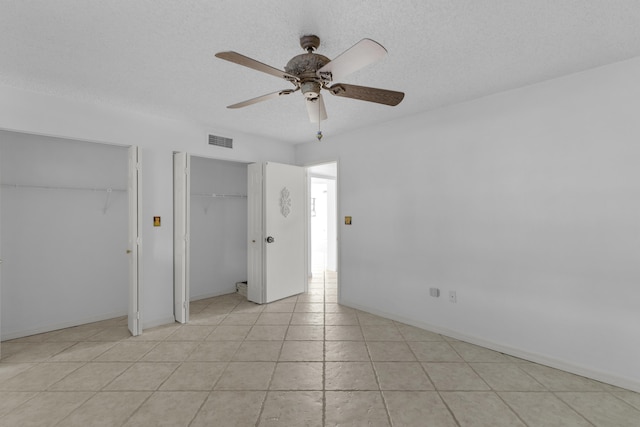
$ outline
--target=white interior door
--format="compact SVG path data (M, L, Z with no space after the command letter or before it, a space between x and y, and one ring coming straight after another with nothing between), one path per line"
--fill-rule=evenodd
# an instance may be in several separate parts
M187 323L189 319L189 239L190 191L190 156L186 153L174 153L174 314L176 322Z
M249 219L248 300L260 303L267 303L301 293L306 290L306 214L307 198L305 169L300 167L269 162L261 165L249 165L249 184L248 199Z
M128 327L132 335L136 336L142 333L142 328L140 318L140 269L141 247L141 209L139 202L141 196L140 175L140 162L139 149L136 145L129 148L128 188L129 208L129 248L126 250L129 255L129 294L128 317Z

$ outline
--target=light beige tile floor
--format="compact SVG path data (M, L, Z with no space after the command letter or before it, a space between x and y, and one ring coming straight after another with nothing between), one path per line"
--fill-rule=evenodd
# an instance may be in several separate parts
M192 302L189 325L172 324L150 329L137 338L129 336L125 319L120 318L4 342L0 364L0 426L289 426L492 426L566 427L577 426L640 426L640 394L536 364L337 304L335 282L328 273L311 281L307 293L260 307L235 294Z

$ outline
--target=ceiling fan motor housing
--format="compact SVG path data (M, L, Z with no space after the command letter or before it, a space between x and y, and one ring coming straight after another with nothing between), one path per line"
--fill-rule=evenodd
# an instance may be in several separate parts
M290 74L303 78L306 76L311 76L316 77L316 71L325 65L330 62L329 58L319 54L313 53L304 53L306 54L301 54L294 57L286 64L285 71Z
M305 97L310 99L317 98L320 92L322 85L320 79L315 72L326 64L330 62L329 58L319 54L311 53L304 53L296 56L289 61L285 67L285 72L300 78L300 88Z

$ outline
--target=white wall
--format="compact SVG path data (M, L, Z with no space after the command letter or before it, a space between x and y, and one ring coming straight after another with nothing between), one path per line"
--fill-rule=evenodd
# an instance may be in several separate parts
M294 149L290 145L252 135L230 132L223 129L211 129L198 123L137 113L109 107L81 103L0 85L0 129L12 130L70 138L124 145L137 145L141 147L142 169L142 213L143 217L142 242L142 286L141 309L142 324L145 328L173 321L173 211L173 151L182 151L199 156L245 162L268 161L292 163L294 159ZM208 133L234 138L234 149L229 149L207 145ZM153 216L161 216L163 226L153 227Z
M640 211L640 121L637 116L640 106L640 58L369 128L339 137L325 136L322 143L297 145L297 163L308 164L339 157L339 194L340 216L353 215L353 226L341 226L340 300L344 303L451 334L478 343L640 391ZM443 297L429 298L429 287L440 287ZM448 303L448 291L457 290L458 304Z
M337 215L337 182L334 178L333 180L327 180L327 270L336 272L338 268L337 261L337 224L338 220Z
M247 165L243 163L216 160L192 156L191 160L190 267L190 299L195 300L235 292L235 283L247 280ZM202 194L231 195L241 195L245 197L203 197Z
M127 313L128 294L127 223L128 207L127 192L127 150L121 147L64 140L46 137L0 131L2 199L2 234L1 245L4 258L0 293L3 340L124 315ZM94 188L114 191L90 191Z

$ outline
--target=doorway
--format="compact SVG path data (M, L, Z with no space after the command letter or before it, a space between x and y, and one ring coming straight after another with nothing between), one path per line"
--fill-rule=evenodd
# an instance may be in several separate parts
M1 294L2 340L12 339L119 317L123 327L128 324L125 318L130 312L130 298L138 295L137 268L135 273L136 281L131 283L130 253L137 253L130 246L129 226L131 214L130 191L131 187L130 156L135 148L0 130L0 148L2 152L2 239L3 264ZM140 332L136 318L129 326L136 326L130 331L135 335Z
M247 280L247 164L190 155L186 153L174 153L174 311L176 322L189 323L190 313L196 313L209 298L236 292L236 284Z
M308 274L312 282L323 282L326 289L336 288L338 281L338 236L337 195L338 183L337 162L330 162L307 167L309 183L309 262Z

